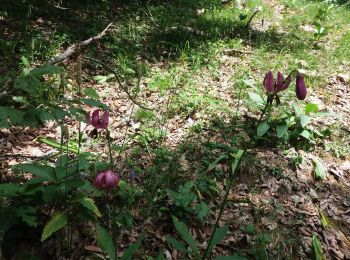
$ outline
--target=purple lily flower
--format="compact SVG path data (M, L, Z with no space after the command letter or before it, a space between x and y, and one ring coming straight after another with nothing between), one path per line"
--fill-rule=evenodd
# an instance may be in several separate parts
M106 189L117 188L119 184L120 179L119 175L118 175L111 170L106 170L108 171L105 171L98 173L93 183L96 188L101 189Z
M107 110L104 111L101 117L100 118L99 111L100 113L99 109L97 109L93 111L90 118L89 118L88 122L97 129L103 129L107 128L109 120L109 111Z
M304 78L301 74L297 73L299 74L296 77L296 95L299 100L304 100L306 98L307 92L306 86L305 83Z
M263 81L263 84L267 92L275 92L274 89L275 82L274 79L273 74L270 70L268 73L267 72Z

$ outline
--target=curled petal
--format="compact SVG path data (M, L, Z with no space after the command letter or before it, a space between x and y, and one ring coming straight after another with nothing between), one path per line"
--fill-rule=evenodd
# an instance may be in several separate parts
M282 90L284 86L284 81L283 74L280 72L278 72L277 77L277 83L278 91Z
M280 90L282 91L286 89L290 84L292 80L291 74L284 80L283 85L283 86Z
M91 125L92 125L96 128L99 128L97 127L99 123L99 110L97 109L93 111L91 117L90 121Z
M274 92L274 79L273 75L271 71L267 72L269 73L266 73L263 83L264 86L267 92Z
M306 86L305 84L304 77L300 74L299 73L296 77L296 95L299 100L304 100L306 98L307 92Z

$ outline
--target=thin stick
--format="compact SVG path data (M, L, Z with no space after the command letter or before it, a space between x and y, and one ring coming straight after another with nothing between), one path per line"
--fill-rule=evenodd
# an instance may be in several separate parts
M144 109L152 111L153 109L147 107L142 104L141 104L133 98L127 89L122 83L119 77L117 72L113 69L103 62L97 59L85 56L83 58L87 60L92 61L99 64L104 68L112 73L113 73L116 78L117 82L119 86L128 96L131 101L135 104Z
M75 53L82 47L84 47L92 43L93 42L100 40L103 36L104 37L107 32L112 25L112 23L110 23L102 32L95 36L81 42L68 47L64 52L52 58L47 61L47 64L52 65L56 64L65 60L71 56Z

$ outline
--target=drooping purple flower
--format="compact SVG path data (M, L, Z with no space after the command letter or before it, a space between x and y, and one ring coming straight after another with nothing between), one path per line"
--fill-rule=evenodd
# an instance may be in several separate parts
M266 73L265 78L264 76L263 84L267 92L274 92L274 85L275 83L272 71L268 71L270 72Z
M93 182L94 186L99 189L108 189L117 188L119 184L120 179L119 175L118 175L111 170L108 170L98 173Z
M100 113L99 109L97 109L93 111L90 118L89 119L89 123L97 129L103 129L107 127L108 126L109 116L109 111L107 110L104 111L101 117L100 116L99 111Z
M296 95L299 100L304 100L306 98L307 92L306 86L305 84L304 77L300 74L298 73L296 77Z
M284 80L283 74L280 72L278 72L277 77L277 91L275 91L275 93L279 91L283 91L290 85L291 81L291 74Z

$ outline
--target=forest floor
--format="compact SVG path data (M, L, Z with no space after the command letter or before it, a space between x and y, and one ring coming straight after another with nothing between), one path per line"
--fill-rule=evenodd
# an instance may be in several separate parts
M255 259L308 259L314 256L313 235L321 242L323 253L327 259L350 259L350 16L350 8L345 5L335 5L314 1L229 1L225 4L212 1L192 1L121 5L115 4L108 7L109 17L114 24L113 30L86 55L103 61L104 66L83 61L83 89L95 88L100 100L110 108L110 127L114 159L118 173L138 191L121 210L119 222L122 228L118 235L118 252L122 252L145 231L146 237L137 259L151 259L159 252L164 252L168 259L179 259L184 255L167 244L166 236L175 236L169 215L182 216L201 251L205 249L214 224L230 173L230 162L224 160L213 163L223 152L219 147L232 145L248 149L236 177L220 225L229 225L229 234L214 248L213 255L229 255L236 253ZM303 109L306 104L316 104L319 111L311 118L307 128L312 137L299 136L287 141L278 138L272 129L252 145L247 145L254 134L259 112L250 97L252 92L264 96L263 77L268 70L283 71L285 75L297 68L305 75L308 93L305 101L297 101L293 84L284 92L281 109L293 114L295 104ZM10 181L14 174L10 168L20 162L37 160L55 151L36 140L40 136L60 141L61 127L55 122L50 122L41 129L23 128L0 129L0 169L2 182ZM80 34L74 34L77 27L63 34L66 25L78 22L71 18L64 24L44 13L34 18L30 25L40 33L46 53L44 58L40 47L32 58L33 64L39 64L58 51L63 51L67 44L90 37L108 23L103 23ZM210 208L208 214L179 206L171 191L178 191L181 196L186 197L185 185L191 181L195 183L192 190L197 196L196 204L203 200ZM102 153L108 148L102 138L90 139L88 135L93 126L83 124L83 152ZM120 89L113 74L105 70L106 66L115 69L121 76L123 83L137 100L149 109L144 109L132 102L124 91ZM63 62L67 72L67 84L75 85L76 63L73 59ZM84 241L83 254L99 250L95 241ZM78 122L66 120L71 136L78 132ZM327 34L317 36L315 23L316 19L327 30ZM317 166L322 167L326 176L322 181L314 179ZM12 69L16 66L4 57L0 61L7 66L0 74ZM258 5L262 7L246 28L247 19ZM14 54L18 58L24 55L14 46ZM89 25L87 13L79 17ZM128 177L132 171L138 176L133 180ZM107 153L99 158L103 160L108 159ZM197 215L203 213L206 217L198 219ZM59 28L53 35L52 26ZM0 20L6 27L6 19Z

